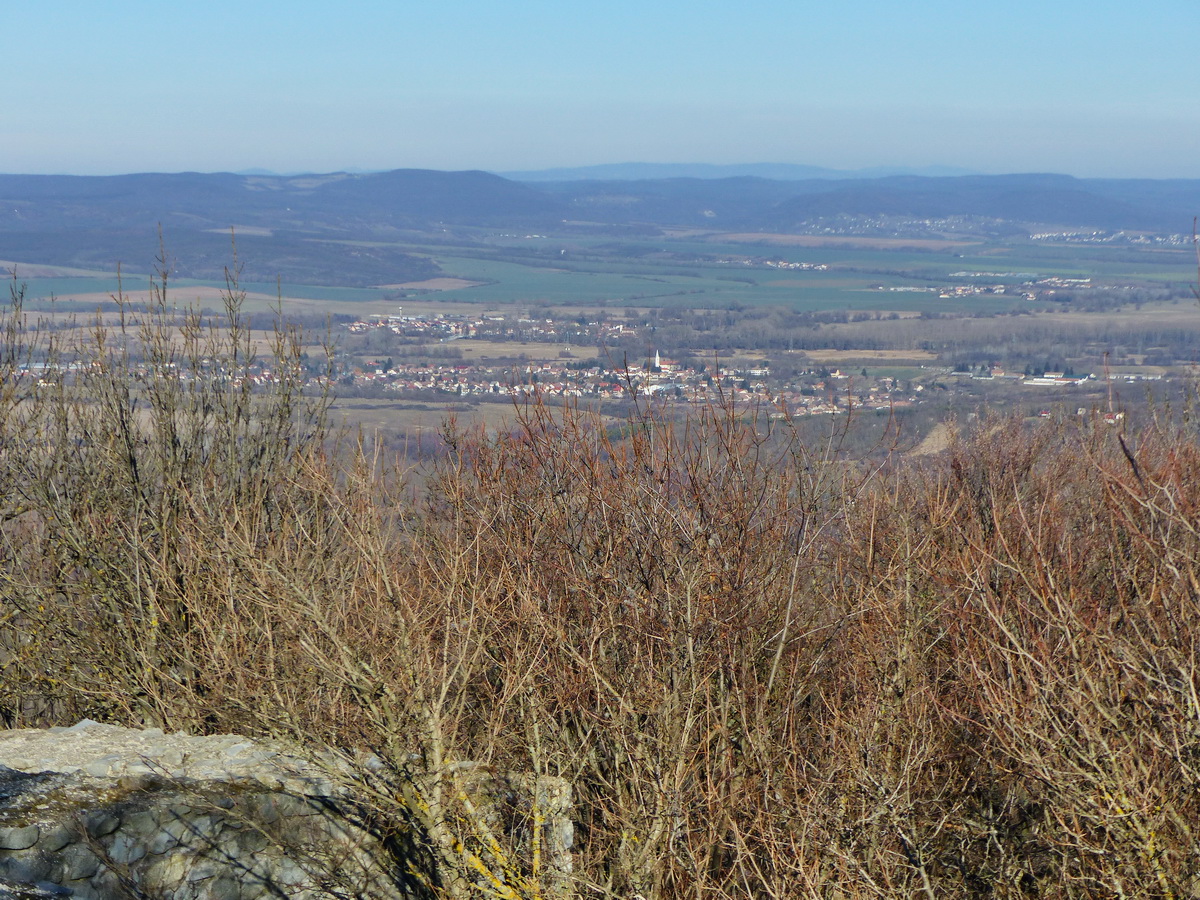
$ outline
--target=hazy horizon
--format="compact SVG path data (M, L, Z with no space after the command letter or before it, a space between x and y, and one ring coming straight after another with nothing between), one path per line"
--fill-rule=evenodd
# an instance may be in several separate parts
M516 181L527 180L535 186L538 182L584 180L584 176L573 174L590 169L600 170L638 167L736 169L758 167L789 167L818 169L828 174L810 176L815 179L844 177L865 179L901 175L935 177L1056 175L1084 179L1094 178L1162 181L1183 180L1200 180L1200 174L1190 176L1082 175L1073 172L1029 171L989 171L941 165L911 166L877 165L855 169L838 169L801 163L735 162L731 163L626 161L619 163L606 162L575 166L550 166L545 168L504 170L482 168L458 169L417 166L370 169L353 166L320 170L312 169L281 171L252 166L244 169L178 170L150 169L104 172L30 172L0 171L0 176L57 177L116 177L146 175L233 175L247 177L301 178L334 175L366 175L400 171L423 171L449 173L483 172ZM677 174L668 172L662 174L625 176L614 174L586 176L589 180L637 180L659 178L694 178L702 180L735 176L723 174ZM782 181L801 180L799 176L774 176L767 174L755 174L759 178ZM551 173L568 173L559 178L547 177Z
M565 6L534 0L515 6L467 0L452 6L390 4L372 0L341 8L316 0L167 6L131 0L110 8L68 0L49 6L19 5L5 20L14 41L7 110L0 128L0 172L12 174L120 174L146 172L324 172L410 168L504 172L583 167L617 162L741 164L765 161L836 169L953 167L988 174L1050 172L1084 177L1200 178L1200 106L1186 68L1200 31L1193 4L1174 0L1142 8L1015 0L999 10L934 0L915 10L877 1L834 10L760 0L734 7L677 2Z

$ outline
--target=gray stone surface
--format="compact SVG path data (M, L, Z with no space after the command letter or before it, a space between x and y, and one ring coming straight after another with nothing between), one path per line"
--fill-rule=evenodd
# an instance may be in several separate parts
M330 860L354 859L359 865L346 867L344 889L370 897L401 898L381 860L388 856L373 852L373 837L338 812L336 781L325 769L281 747L265 746L235 735L199 737L102 725L86 720L70 728L0 731L0 880L0 898L70 896L91 900L130 896L129 884L145 895L171 900L227 897L238 900L281 895L270 886L288 883L287 896L303 898L325 895L320 879L329 879Z
M0 877L0 900L48 900L72 895L71 891L63 886L50 883L23 883L2 877Z
M40 835L40 829L36 824L26 826L0 826L0 850L23 850L33 846L37 841Z
M353 813L356 804L339 783L349 783L343 763L304 757L284 746L258 743L236 735L200 737L102 725L86 720L69 728L0 731L0 900L68 896L91 900L143 896L172 900L258 900L265 897L312 898L334 894L395 900L411 896L396 884L406 882L397 870L415 865L385 853ZM493 774L464 762L466 785L490 828L504 828L504 822L539 817L552 885L568 886L571 866L571 785L557 778ZM359 760L363 772L379 768L379 760Z

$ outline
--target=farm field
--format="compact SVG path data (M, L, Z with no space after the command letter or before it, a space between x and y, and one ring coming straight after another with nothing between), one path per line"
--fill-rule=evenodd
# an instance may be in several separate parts
M720 308L732 305L785 307L801 312L840 309L918 313L946 312L989 315L1028 307L1015 288L1025 282L1053 277L1179 289L1195 281L1195 256L1184 249L1039 245L1028 242L974 242L807 235L692 233L683 236L612 240L563 235L524 241L479 234L465 236L451 246L420 242L339 242L420 257L437 272L432 278L383 282L375 288L312 284L244 282L250 311L269 310L281 292L288 306L304 313L384 313L401 304L412 310L506 306ZM52 296L84 307L107 301L120 287L114 272L8 262L4 265L28 285L27 298L37 303ZM172 282L179 303L206 302L222 283L182 278ZM1015 292L944 300L928 289L973 285L1004 285ZM137 298L149 283L148 275L127 272L122 284L127 294ZM799 263L827 267L823 270L782 269L779 265Z
M846 360L866 360L877 361L881 363L890 362L916 360L925 360L932 361L936 359L936 355L928 351L912 350L896 350L858 349L853 348L846 350L808 350L805 355L813 360L823 362L836 362Z

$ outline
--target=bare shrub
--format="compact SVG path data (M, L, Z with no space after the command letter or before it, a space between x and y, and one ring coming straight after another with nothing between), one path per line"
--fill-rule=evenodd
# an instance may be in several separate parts
M869 467L840 458L834 443L807 447L787 421L728 404L676 418L641 404L618 429L575 407L521 406L509 431L491 435L446 424L445 453L417 483L347 438L334 447L324 427L324 398L305 393L294 336L280 334L271 363L277 379L254 387L234 279L221 329L168 307L164 281L150 310L134 311L81 346L61 346L23 321L17 293L0 346L0 472L5 499L0 535L0 712L11 725L101 717L132 724L291 737L341 760L364 822L394 850L394 880L434 896L759 897L1188 897L1197 893L1200 719L1197 667L1198 450L1191 436L1163 419L1134 440L1102 426L986 422L938 457ZM571 785L574 834L549 813Z

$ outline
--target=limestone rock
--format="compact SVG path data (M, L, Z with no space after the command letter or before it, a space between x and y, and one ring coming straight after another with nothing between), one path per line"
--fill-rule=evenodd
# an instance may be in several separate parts
M0 877L0 900L50 900L72 895L72 891L61 886L48 883L40 884L21 883Z
M170 900L258 900L263 897L313 898L333 894L395 900L423 895L422 878L410 874L429 864L429 855L396 860L397 845L416 846L415 842L393 840L385 852L345 784L353 782L343 761L303 756L287 747L230 735L202 737L121 728L85 720L69 728L0 731L0 899L69 896L92 900L143 895ZM550 892L560 897L570 892L571 786L561 779L517 774L497 775L467 763L463 781L488 829L517 828L510 836L528 851L530 820L538 819ZM369 758L356 763L368 772L380 762Z
M218 896L244 900L268 896L316 897L331 887L380 898L402 897L368 833L338 802L338 792L328 770L293 753L234 735L202 737L127 729L85 721L70 728L0 731L0 880L0 898L72 896L85 900L129 896L128 886L164 900L193 900ZM329 884L331 872L343 883Z

